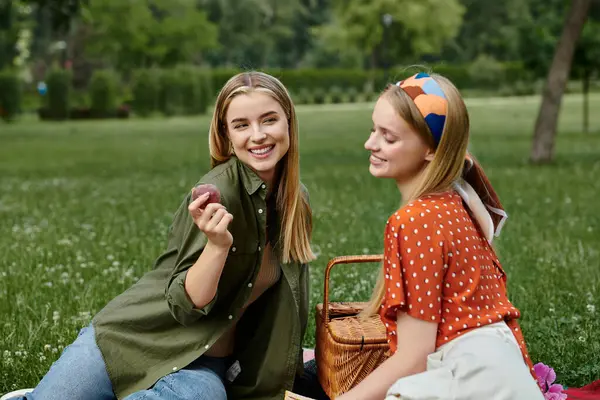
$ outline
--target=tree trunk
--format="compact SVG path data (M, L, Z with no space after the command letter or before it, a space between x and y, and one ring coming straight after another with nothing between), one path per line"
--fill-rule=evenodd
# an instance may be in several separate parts
M543 94L542 103L537 118L532 148L530 157L532 162L548 162L552 160L558 119L562 98L570 72L576 44L581 34L592 0L572 0L570 11L565 21L561 37L557 45L553 59L547 78Z

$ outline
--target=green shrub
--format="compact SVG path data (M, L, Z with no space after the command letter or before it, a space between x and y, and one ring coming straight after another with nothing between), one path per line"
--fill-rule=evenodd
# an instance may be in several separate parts
M241 71L242 70L231 68L216 68L211 71L211 86L216 93L218 93L228 80Z
M337 86L333 86L329 91L329 96L330 102L335 104L342 103L344 100L344 94L341 88Z
M504 68L503 65L494 58L483 53L482 55L478 56L476 60L472 62L468 69L471 85L478 88L498 88L501 84L505 82Z
M133 109L138 116L147 117L157 110L158 106L159 90L159 81L158 79L159 71L154 69L141 69L134 72L133 86L132 91L132 103Z
M321 87L318 87L314 89L312 93L313 95L314 104L325 104L326 102L327 93L325 89Z
M199 70L193 66L179 66L173 71L177 76L177 84L180 91L179 95L180 107L182 113L186 115L202 114L205 109L203 106L202 91Z
M266 73L276 77L285 85L288 90L295 93L299 93L302 88L313 89L321 88L328 92L332 87L338 86L345 89L353 87L360 91L364 87L365 83L369 78L369 72L361 69L346 69L338 68L320 69L312 68L290 69L282 69L268 68L260 70ZM242 71L238 69L224 68L217 68L212 71L212 82L215 92L221 89L229 78Z
M159 76L159 84L160 88L159 95L159 110L166 116L183 115L186 109L184 97L186 93L185 85L188 85L188 80L186 76L181 76L176 68L162 70Z
M47 88L46 101L47 110L49 118L58 120L67 119L69 115L71 103L71 88L72 74L70 70L62 69L55 67L48 72L46 79Z
M22 88L20 80L15 72L7 70L0 71L0 118L7 122L13 121L21 110L22 96Z
M350 86L346 92L346 98L348 102L353 103L358 102L358 97L359 93L358 89Z
M114 114L117 107L118 99L119 77L113 70L95 70L92 76L90 86L90 102L91 114L96 117L105 117Z
M432 66L432 72L439 74L447 78L460 90L473 87L469 71L468 66L462 65L457 65L440 64Z
M297 104L314 104L315 100L314 101L314 96L311 90L307 88L300 88L298 92L297 99L295 102Z
M366 91L362 93L364 101L369 102L373 102L377 100L379 96L380 92L370 91Z
M212 78L211 73L207 70L202 69L198 73L200 89L200 99L199 110L202 114L206 113L209 106L213 104L216 98L216 94L214 90Z

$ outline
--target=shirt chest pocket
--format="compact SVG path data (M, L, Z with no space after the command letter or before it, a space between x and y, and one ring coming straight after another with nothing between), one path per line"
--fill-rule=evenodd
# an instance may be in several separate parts
M233 257L243 255L250 255L259 253L261 249L260 243L257 239L253 238L243 238L237 241L234 236L234 241L229 251L228 257Z
M259 248L260 246L257 242L248 240L236 242L234 238L234 242L229 251L219 283L219 293L226 297L235 297L242 289L246 288L251 279L254 270L259 260Z

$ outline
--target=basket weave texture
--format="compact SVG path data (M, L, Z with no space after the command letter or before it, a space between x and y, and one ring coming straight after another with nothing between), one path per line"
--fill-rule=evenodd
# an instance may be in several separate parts
M368 304L364 302L329 302L329 281L331 268L338 264L372 263L382 261L383 255L360 255L358 256L343 256L334 258L328 263L325 275L324 302L316 306L316 344L315 355L319 381L324 390L331 399L348 391L354 387L389 357L389 346L387 340L385 327L377 314L366 319L358 319L358 315Z

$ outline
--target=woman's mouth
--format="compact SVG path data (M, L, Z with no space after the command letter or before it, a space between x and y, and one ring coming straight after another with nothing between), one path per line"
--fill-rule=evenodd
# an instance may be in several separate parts
M380 165L386 162L387 161L372 154L371 155L369 159L369 160L372 165Z
M267 145L269 146L265 146L257 147L249 149L249 151L252 155L253 157L261 159L267 158L272 152L275 146L273 145Z

